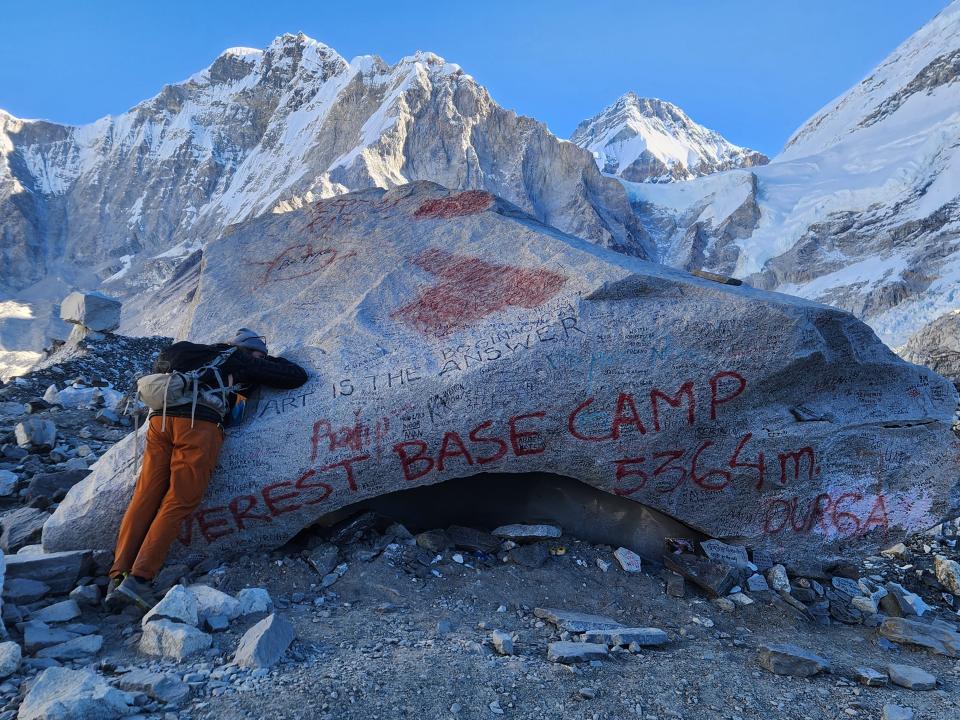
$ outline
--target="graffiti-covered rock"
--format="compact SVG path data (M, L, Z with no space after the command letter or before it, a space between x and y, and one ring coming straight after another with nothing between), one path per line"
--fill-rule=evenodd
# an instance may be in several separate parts
M862 550L876 551L959 511L959 446L951 428L957 398L952 384L932 372L899 360L866 326L845 312L787 296L725 285L606 251L538 222L504 201L482 191L454 193L426 182L386 190L369 189L244 223L208 246L184 336L200 343L224 340L240 326L263 328L272 353L288 355L310 369L311 381L293 392L266 392L248 401L244 420L231 428L204 502L183 527L174 553L226 555L279 545L326 513L373 496L488 471L558 473L655 508L713 536L782 558L827 559ZM45 549L110 548L134 483L134 435L115 445L69 493L44 528Z

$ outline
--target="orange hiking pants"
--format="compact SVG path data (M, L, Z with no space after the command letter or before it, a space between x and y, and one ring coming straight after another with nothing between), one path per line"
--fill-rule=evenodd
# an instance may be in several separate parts
M120 526L111 578L127 572L139 577L151 579L159 572L183 522L200 504L212 475L223 440L223 431L218 424L197 419L192 428L190 418L166 417L166 430L161 430L162 417L154 416L149 420L142 468L131 500Z

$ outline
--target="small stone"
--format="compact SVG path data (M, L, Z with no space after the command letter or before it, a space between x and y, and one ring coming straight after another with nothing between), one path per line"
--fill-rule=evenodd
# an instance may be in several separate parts
M766 577L769 585L774 591L781 592L785 592L789 593L791 588L786 569L782 564L776 564L767 571Z
M800 677L808 677L829 669L829 661L811 652L791 644L776 644L774 645L762 645L758 655L759 664L765 669L776 674Z
M81 616L81 611L75 600L69 599L48 606L34 612L30 615L32 620L38 620L47 623L53 623L68 622Z
M887 549L882 551L881 550L881 555L888 558L893 559L899 562L903 563L908 561L910 557L910 550L902 543L898 543Z
M241 615L241 604L239 600L230 595L219 590L203 584L194 584L187 587L187 591L196 596L198 620L202 620L212 616L222 616L231 621Z
M169 705L177 706L189 697L190 689L186 683L171 675L140 669L136 669L117 678L116 683L119 688L127 691L144 693L154 699Z
M755 565L749 561L746 548L742 546L727 544L715 539L710 539L700 543L701 547L706 555L713 561L728 565L734 567L744 569L755 569Z
M70 598L76 601L78 605L91 606L98 606L101 596L100 588L95 585L84 585L76 587L70 594Z
M62 467L64 471L82 471L87 469L88 465L85 459L77 457L66 460Z
M569 632L580 633L596 630L603 630L620 629L624 627L622 624L608 617L552 608L534 608L534 616L546 620L561 629Z
M607 646L602 644L560 641L548 643L547 659L552 662L570 664L605 659L608 655Z
M8 641L6 642L0 642L0 679L7 678L19 669L22 657L22 652L20 647L16 642Z
M455 547L466 550L491 554L495 553L499 545L498 540L490 533L472 528L454 525L447 528L446 533Z
M38 601L46 596L50 592L50 588L47 584L40 581L27 578L14 578L12 579L7 579L3 587L3 600L17 604L27 604Z
M770 587L765 577L757 572L747 578L747 589L751 592L758 592L769 591Z
M609 646L626 646L635 645L639 647L658 647L669 643L669 637L666 632L658 628L625 628L588 630L584 635L585 642L601 644Z
M517 542L531 541L561 537L563 531L559 527L546 524L510 524L495 528L492 533L496 537Z
M240 604L240 611L241 615L245 615L257 613L270 613L273 609L273 602L268 591L263 588L244 588L237 593L236 597Z
M40 674L30 688L19 709L18 720L79 720L88 718L104 720L130 714L134 705L134 695L111 687L100 675L88 670L73 670L61 667L49 667Z
M70 631L65 628L52 628L44 622L36 620L32 620L23 624L23 638L25 650L29 653L33 653L44 648L66 642L78 637L77 633Z
M711 601L719 610L726 612L733 612L736 608L736 604L728 598L724 597L718 597L720 598L715 598Z
M918 667L914 666L898 664L890 664L887 668L888 674L892 683L901 687L913 690L933 690L936 686L936 677Z
M442 635L448 634L454 630L454 626L453 622L449 619L441 619L436 626L437 632Z
M673 572L669 572L666 579L666 592L668 596L676 598L683 598L685 595L685 579L680 575Z
M669 570L681 575L687 580L698 586L714 597L724 597L737 583L738 573L736 569L721 563L716 563L688 553L678 555L669 554L663 555L663 562Z
M746 606L754 604L754 600L744 593L742 592L736 592L729 596L732 601L738 605L742 606Z
M295 637L295 631L292 625L281 617L275 614L271 614L249 629L241 639L234 657L234 662L239 666L252 668L269 667L276 663L285 653Z
M960 563L950 559L942 555L936 555L934 559L934 567L937 578L949 592L960 597Z
M637 573L642 571L642 559L639 555L625 547L619 547L613 554L623 570L629 573Z
M496 630L491 633L491 641L496 651L501 655L514 655L514 646L512 636L508 633Z
M546 543L535 542L528 544L520 545L509 551L509 558L515 563L524 567L535 569L543 566L550 557L550 553L549 548Z
M0 548L6 553L12 553L16 552L25 546L39 541L44 524L49 517L49 513L32 507L21 507L3 513L0 517L0 523L3 527L0 536Z
M332 572L336 567L338 563L339 550L335 545L328 543L323 543L307 553L305 557L307 563L322 577Z
M872 687L879 687L887 684L887 675L872 668L868 667L859 667L854 670L854 675L857 682L865 686Z
M17 424L14 429L17 445L21 448L36 451L50 450L56 445L57 429L55 424L48 420L43 420L32 416L27 420Z
M878 612L877 603L870 597L859 596L853 598L851 602L851 606L867 616L874 615Z
M79 659L99 652L103 645L103 637L99 635L87 635L72 639L62 643L44 648L36 653L38 657L54 658L61 661Z
M0 495L5 497L10 495L15 491L18 480L18 475L12 471L6 470L0 470Z
M195 594L182 585L174 585L156 605L142 617L141 626L146 627L149 623L159 620L166 620L196 627L199 623L198 606L198 600Z
M227 617L219 615L210 615L203 618L201 622L206 630L212 632L219 632L228 629L230 621Z
M892 704L884 704L882 711L882 720L914 720L914 713L912 709Z
M200 651L210 648L213 638L208 634L201 631L194 626L165 619L155 619L144 624L139 644L140 651L146 654L160 656L176 660L181 660Z
M611 563L605 561L598 557L595 562L598 568L603 572L607 572L611 564Z
M587 687L578 688L577 695L579 698L587 700L592 699L596 697L596 692L593 688Z
M437 529L420 533L415 537L417 545L433 553L441 553L452 546L452 542L446 532L442 530Z

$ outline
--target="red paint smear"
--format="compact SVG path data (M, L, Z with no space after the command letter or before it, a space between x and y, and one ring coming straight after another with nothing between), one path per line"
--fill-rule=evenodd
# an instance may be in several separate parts
M473 257L455 255L439 249L431 249L422 253L413 263L440 278L437 284L422 291L417 299L395 311L392 316L413 327L423 335L443 337L454 331L462 329L503 308L516 306L530 309L540 306L556 295L566 281L565 275L542 269L527 269L504 265L495 265Z
M488 192L476 190L471 190L443 198L427 200L414 212L414 217L418 219L446 219L479 213L488 209L493 204L493 196Z

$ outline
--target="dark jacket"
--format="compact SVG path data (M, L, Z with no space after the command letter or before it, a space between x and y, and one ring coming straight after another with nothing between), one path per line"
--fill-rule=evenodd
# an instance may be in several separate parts
M219 368L221 376L225 384L231 374L235 386L239 385L238 392L249 398L260 385L282 389L294 389L304 384L308 378L306 371L295 363L281 357L272 357L258 358L238 347ZM162 362L165 358L176 354L179 349L194 345L185 341L174 344L160 355L154 365L154 372L166 372L169 368ZM224 420L216 411L209 407L197 403L194 419L220 423ZM176 370L187 371L207 364L220 352L229 349L230 345L222 343L209 346L211 350L209 358L190 367L176 366ZM192 404L178 406L167 408L166 416L181 417L191 417ZM207 384L213 387L217 385L211 373L207 375L212 379ZM231 409L235 403L237 396L233 393L230 397ZM161 414L155 411L150 416Z

